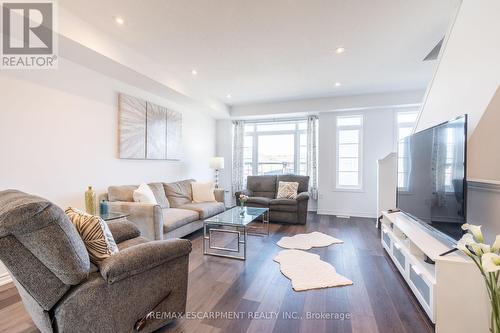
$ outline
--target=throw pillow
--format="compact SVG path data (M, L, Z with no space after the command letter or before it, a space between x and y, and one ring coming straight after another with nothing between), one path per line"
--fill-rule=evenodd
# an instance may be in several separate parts
M96 265L101 261L119 252L119 250L111 233L105 221L98 216L91 215L70 207L65 212L70 220L76 228L80 235L86 247L91 261Z
M150 187L145 183L142 183L133 193L133 198L135 202L148 203L153 204L157 204L157 202L154 194Z
M214 193L214 186L213 182L192 182L191 184L193 196L193 203L210 202L216 202L215 196Z
M277 195L277 199L295 199L297 196L298 189L299 183L297 182L289 182L279 181L279 183Z

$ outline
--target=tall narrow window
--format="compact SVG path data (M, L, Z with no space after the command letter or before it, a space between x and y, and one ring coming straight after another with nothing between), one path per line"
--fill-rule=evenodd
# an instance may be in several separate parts
M337 156L336 187L340 189L360 189L362 185L361 159L362 143L363 117L362 115L353 115L349 116L337 116Z
M407 191L409 190L409 174L410 170L409 163L409 147L408 142L402 142L401 140L410 135L411 135L418 115L418 111L401 111L403 112L398 112L396 117L397 123L397 131L398 153L398 186L400 190Z

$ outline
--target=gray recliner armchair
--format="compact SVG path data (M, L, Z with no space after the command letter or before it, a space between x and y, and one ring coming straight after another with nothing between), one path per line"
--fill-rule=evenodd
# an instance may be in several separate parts
M98 267L91 263L85 246L76 229L59 207L44 199L15 190L0 191L0 259L9 270L26 308L38 328L43 332L135 332L136 322L153 311L163 314L158 318L147 318L141 332L151 332L163 326L180 314L185 313L188 276L188 260L192 244L187 240L149 241L140 236L138 229L130 222L109 223L109 227L121 252L102 261Z
M239 204L238 198L242 194L249 196L247 203L248 207L260 207L269 208L269 218L271 222L282 222L294 224L305 224L307 219L308 204L309 196L308 192L309 184L309 176L289 175L271 175L267 176L247 176L247 189L235 193L237 203ZM298 194L296 199L277 199L278 186L280 181L287 182L296 182L299 184L298 189Z

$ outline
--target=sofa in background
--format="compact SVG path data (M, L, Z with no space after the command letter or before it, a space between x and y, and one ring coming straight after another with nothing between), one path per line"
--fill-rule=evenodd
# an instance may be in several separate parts
M41 332L128 332L133 333L135 322L153 310L168 313L185 313L188 277L188 264L191 242L182 239L159 241L149 241L142 237L134 224L126 221L116 221L108 224L120 252L100 262L98 267L90 262L87 250L79 234L62 209L44 199L18 191L9 190L0 192L0 259L9 270L27 311ZM141 332L152 332L168 323L172 319L165 315L161 318L149 319Z
M308 192L309 182L309 176L289 175L270 175L268 176L248 176L247 181L247 189L235 193L237 204L240 195L244 194L248 196L247 206L252 207L262 207L269 208L269 217L271 222L282 222L296 224L305 224L307 219L308 204L309 196ZM294 199L277 199L278 186L280 181L287 182L296 182L299 184L298 189L298 196Z
M203 220L225 211L224 196L224 190L215 188L214 193L216 202L193 203L191 183L196 181L193 179L189 179L171 183L162 183L160 182L148 184L154 194L158 205L134 202L133 197L133 191L139 187L135 185L109 186L107 193L103 194L99 200L108 200L109 212L129 213L128 220L134 223L139 229L144 237L155 240L179 238L189 234L203 227Z

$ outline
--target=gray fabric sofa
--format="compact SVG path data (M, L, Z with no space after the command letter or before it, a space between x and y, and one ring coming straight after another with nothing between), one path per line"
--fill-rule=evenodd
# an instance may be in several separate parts
M237 203L239 203L238 197L242 194L249 196L247 205L251 207L262 207L269 208L269 217L271 222L282 222L296 224L305 224L307 219L308 204L309 196L308 192L309 182L309 176L289 175L279 175L277 176L272 175L268 176L248 176L247 181L247 189L235 193ZM298 195L296 199L278 199L276 198L280 181L289 182L299 182Z
M171 183L162 183L160 182L148 184L155 196L158 205L133 202L133 191L139 186L135 185L109 186L107 193L100 196L100 200L108 200L109 212L129 213L128 220L134 223L139 229L144 237L155 240L178 238L182 237L202 228L204 219L211 217L224 211L225 209L224 198L224 190L220 189L215 189L214 193L216 202L193 203L191 184L195 179L189 179Z
M146 241L133 224L125 221L109 223L109 227L121 252L102 261L98 267L91 263L85 246L76 229L66 216L63 210L45 199L13 190L0 191L0 258L11 274L25 306L37 327L43 332L135 332L134 325L137 320L147 315L159 303L155 311L170 313L185 312L188 276L188 262L192 244L187 240ZM151 332L167 324L172 319L165 315L160 319L149 319L141 332Z

